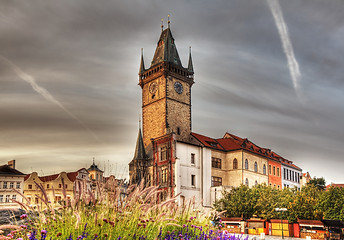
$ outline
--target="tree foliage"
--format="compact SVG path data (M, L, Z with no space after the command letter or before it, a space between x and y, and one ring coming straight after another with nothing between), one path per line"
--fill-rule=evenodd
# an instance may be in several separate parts
M285 188L282 191L263 184L249 188L244 185L234 188L230 191L224 192L223 198L215 202L214 207L219 211L226 211L224 216L231 217L242 217L249 218L255 216L266 219L280 218L282 213L275 212L275 208L287 208L287 212L283 213L283 218L287 219L291 222L295 222L299 219L307 219L311 220L320 219L333 219L344 220L344 189L340 188L332 187L327 191L322 191L319 185L309 184L304 187L299 192L297 189Z
M326 182L324 178L323 177L317 178L318 177L314 177L307 183L308 187L310 185L312 185L320 190L325 190L326 186Z

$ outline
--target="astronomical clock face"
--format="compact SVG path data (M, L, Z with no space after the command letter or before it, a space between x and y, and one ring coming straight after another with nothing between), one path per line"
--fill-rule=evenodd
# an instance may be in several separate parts
M174 87L175 91L179 94L181 94L183 91L183 87L181 83L179 82L175 82Z
M151 94L155 94L158 88L158 84L155 82L154 82L150 84L149 89L149 90Z

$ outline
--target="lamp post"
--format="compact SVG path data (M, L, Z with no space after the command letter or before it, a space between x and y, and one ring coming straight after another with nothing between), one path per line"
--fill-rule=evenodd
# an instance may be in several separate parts
M282 235L282 239L284 239L283 231L283 227L282 212L288 211L287 210L287 208L275 208L276 213L277 212L281 212L281 223Z

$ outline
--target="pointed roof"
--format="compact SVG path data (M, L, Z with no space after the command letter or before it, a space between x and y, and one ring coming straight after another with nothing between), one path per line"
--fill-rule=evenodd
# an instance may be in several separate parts
M94 171L103 172L103 171L99 169L97 165L95 163L93 158L93 164L86 170L90 171Z
M143 49L141 49L141 60L139 73L143 73L145 70L144 60L143 55Z
M136 144L135 153L133 159L134 160L144 160L149 158L147 157L143 141L142 133L141 132L141 128L139 128L139 130Z
M189 55L188 70L189 72L194 73L193 65L192 61L191 52L191 45L190 47L189 50L190 48Z
M162 31L161 35L157 44L157 46L153 59L151 63L151 67L159 63L164 62L168 62L173 63L181 67L183 67L182 66L177 50L170 28L168 26L168 28Z

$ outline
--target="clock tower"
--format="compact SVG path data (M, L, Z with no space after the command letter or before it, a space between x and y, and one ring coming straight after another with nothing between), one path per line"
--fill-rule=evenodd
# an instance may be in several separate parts
M191 124L191 88L194 82L193 75L194 74L192 60L190 50L188 68L183 67L178 54L174 39L169 25L164 31L163 28L159 39L157 45L153 59L149 68L145 68L143 53L141 55L141 61L139 75L139 84L142 89L142 113L143 127L143 141L146 148L150 145L151 140L168 134L174 133L178 141L190 142Z

